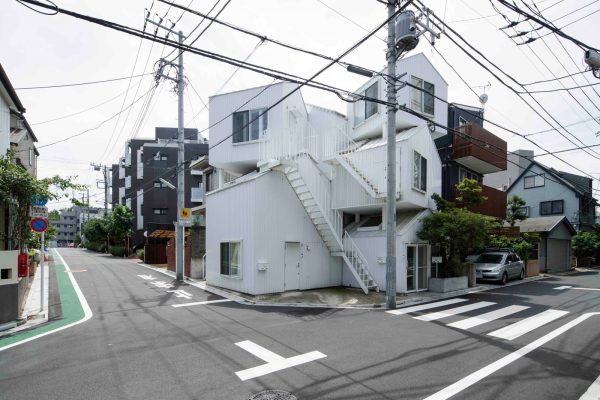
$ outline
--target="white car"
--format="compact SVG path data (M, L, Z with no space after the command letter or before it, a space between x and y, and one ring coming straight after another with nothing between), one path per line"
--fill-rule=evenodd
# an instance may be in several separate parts
M525 267L523 262L516 253L503 251L491 251L480 254L478 258L473 261L476 271L476 278L482 280L493 280L500 281L501 284L506 284L508 280L514 278L523 279L525 275Z

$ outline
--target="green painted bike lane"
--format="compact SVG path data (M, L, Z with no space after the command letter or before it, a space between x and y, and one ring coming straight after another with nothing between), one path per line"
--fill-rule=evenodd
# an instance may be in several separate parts
M60 319L48 322L36 328L17 333L11 336L0 338L0 351L10 348L15 346L53 333L83 322L91 317L91 312L68 266L57 250L53 250L55 255L54 260L54 273L56 278L60 301L62 309L62 316Z

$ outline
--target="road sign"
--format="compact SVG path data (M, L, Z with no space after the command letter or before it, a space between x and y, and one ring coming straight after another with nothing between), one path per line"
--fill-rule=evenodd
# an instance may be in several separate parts
M44 206L48 203L48 199L47 197L39 196L32 196L30 200L31 204L37 206Z
M443 261L442 262L442 257L440 256L433 256L432 259L432 263L442 263Z
M33 218L48 218L48 208L44 206L41 206L31 205L29 209L29 216Z
M190 208L181 208L179 212L179 223L183 225L190 225L191 223L191 213Z
M29 225L31 229L37 232L45 232L48 227L48 223L45 219L41 218L34 218L30 221Z

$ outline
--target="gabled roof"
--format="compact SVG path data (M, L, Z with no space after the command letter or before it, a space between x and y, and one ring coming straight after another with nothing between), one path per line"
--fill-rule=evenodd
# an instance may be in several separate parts
M441 74L438 70L429 59L423 52L418 52L420 53L413 54L409 56L403 58L397 61L397 64L401 64L404 60L406 60L417 57L423 58L433 69L436 73L448 87L448 83Z
M0 89L0 93L5 91L11 101L15 104L16 109L21 113L25 112L25 108L21 102L5 71L0 62L0 83L2 86Z
M569 221L566 216L552 216L538 217L528 218L522 221L515 222L515 225L519 227L521 232L540 233L550 232L556 228L560 223L564 223L567 228L573 235L576 234L576 230ZM509 224L505 223L505 227Z
M530 163L518 177L506 190L507 193L515 186L534 165L537 166L549 174L557 181L561 183L573 191L579 196L590 195L591 197L591 193L586 186L581 186L581 180L588 178L568 173L561 172L546 166L532 159Z

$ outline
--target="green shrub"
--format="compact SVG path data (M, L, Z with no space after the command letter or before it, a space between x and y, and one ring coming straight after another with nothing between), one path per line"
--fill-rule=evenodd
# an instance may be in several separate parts
M124 246L110 246L109 249L110 254L114 255L112 256L122 257L126 255L127 253L127 248Z
M144 261L144 249L142 248L143 249L138 249L136 253L137 257L142 261Z
M86 244L86 248L91 251L99 252L104 253L106 248L104 243L89 242Z

